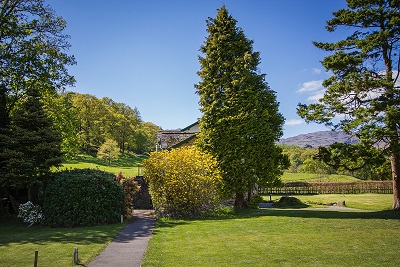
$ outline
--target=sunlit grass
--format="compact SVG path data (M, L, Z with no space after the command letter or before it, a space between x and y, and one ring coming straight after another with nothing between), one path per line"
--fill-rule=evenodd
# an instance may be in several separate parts
M345 206L349 208L359 209L372 211L376 211L389 210L393 203L393 194L317 194L315 195L292 195L300 200L301 202L306 203L311 207L326 206L331 203L336 203L340 201L345 201ZM283 195L263 195L264 201L268 202L271 200L276 204Z
M355 210L349 211L342 211L302 209L260 209L258 210L246 210L221 218L198 220L172 220L162 219L158 221L154 234L150 241L148 249L142 266L194 266L198 267L207 266L380 266L400 266L400 259L397 255L396 247L400 236L400 213L389 211L372 212Z
M294 196L300 199L304 203L308 202L312 204L319 203L327 204L330 203L336 203L339 201L345 201L346 207L354 208L358 209L367 210L377 211L384 210L389 210L393 203L393 194L322 194L318 195L298 195Z
M343 175L331 174L333 175L325 174L321 174L299 173L293 173L285 172L282 176L281 178L282 182L295 182L293 181L300 182L351 182L360 181L360 180L356 178L351 176Z
M99 158L88 155L80 155L71 160L69 160L61 166L58 170L73 169L81 169L86 168L97 169L113 173L117 175L118 173L122 172L124 176L129 177L134 177L138 175L142 175L142 169L140 166L141 162L148 156L140 156L133 154L128 154L121 156L118 160L112 161L110 167L107 162Z

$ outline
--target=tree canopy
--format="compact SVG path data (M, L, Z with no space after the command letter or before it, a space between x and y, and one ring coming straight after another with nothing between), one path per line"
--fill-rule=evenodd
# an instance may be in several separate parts
M50 167L58 165L61 161L61 138L59 134L53 127L52 122L44 108L41 100L45 94L54 95L66 86L74 84L74 78L68 74L67 66L75 64L74 57L66 54L69 47L68 36L63 33L66 23L61 17L57 16L52 8L45 4L43 0L2 0L0 4L0 138L0 173L3 186L18 188L30 187L36 181L40 181L50 169Z
M120 153L118 145L116 141L111 139L107 139L100 147L98 151L97 156L107 161L109 166L110 164L111 166L111 161L114 160L118 159L121 153Z
M52 8L45 4L43 0L2 0L0 3L0 78L0 125L4 126L10 124L10 113L19 99L23 98L29 88L36 88L42 91L48 91L53 93L67 85L73 84L74 78L68 74L67 66L75 64L74 57L66 53L70 46L67 35L63 33L67 23L61 17L57 16Z
M259 73L260 54L253 51L253 42L247 39L242 29L236 26L237 21L229 14L224 5L218 11L216 18L208 18L207 23L208 36L200 50L205 56L199 58L201 68L198 74L201 80L196 86L196 91L200 98L201 111L203 115L200 121L199 145L205 150L211 153L217 160L222 173L226 194L236 194L235 205L239 207L244 205L244 195L255 186L275 183L284 168L288 167L288 159L281 153L282 149L274 144L282 135L283 116L278 112L278 105L275 94L270 88L265 80L265 75Z
M318 102L309 105L299 104L298 109L298 114L307 121L313 121L331 126L357 136L360 140L360 145L368 149L372 146L381 147L381 153L391 156L392 176L394 183L394 202L393 209L400 210L400 157L399 121L400 122L399 74L400 60L400 2L396 0L373 0L367 1L347 0L348 8L339 10L333 13L333 19L329 20L326 27L331 33L341 27L354 29L353 33L345 39L334 43L322 42L314 42L315 46L331 53L321 62L327 71L331 71L333 75L322 83L327 88L324 95Z
M143 122L141 118L138 110L123 103L116 102L110 98L105 97L101 99L89 94L69 93L69 97L71 100L71 109L65 110L67 115L73 110L79 128L76 134L77 139L76 141L79 145L81 151L88 153L96 153L101 145L108 139L112 139L116 141L121 153L129 152L146 153L154 150L157 138L157 133L159 127L149 122Z

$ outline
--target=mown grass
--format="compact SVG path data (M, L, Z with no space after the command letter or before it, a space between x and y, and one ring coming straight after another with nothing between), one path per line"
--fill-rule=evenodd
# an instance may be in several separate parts
M377 211L390 210L393 203L393 194L319 194L317 195L291 195L299 199L302 203L306 203L306 207L307 206L311 208L319 207L323 207L328 205L332 203L336 203L340 201L345 201L345 207L364 210L371 211ZM274 204L278 202L282 195L263 195L263 200L270 203L270 198Z
M360 181L360 180L354 177L345 175L330 174L321 174L299 173L293 173L285 172L282 176L281 178L282 182L295 182L293 181L300 182L351 182Z
M155 266L299 266L400 266L400 261L396 249L400 235L400 213L391 211L373 211L352 210L341 211L325 209L259 209L236 212L219 218L196 220L175 220L161 219L157 222L155 230L148 247L142 266L146 267Z
M317 203L322 203L326 205L330 203L336 203L339 201L345 201L346 207L358 209L375 211L386 210L390 210L393 203L393 194L332 194L326 195L322 194L320 195L302 195L294 196L300 199L303 203L307 202L314 205Z
M35 225L28 227L27 224L23 224L19 219L10 219L0 221L0 266L15 267L29 267L33 266L35 250L39 251L38 266L44 267L47 266L51 267L56 266L78 266L73 263L74 248L78 248L79 254L79 258L82 264L86 265L113 240L114 237L121 231L125 224L115 224L92 227L66 228L53 228L45 226Z
M118 160L112 161L110 166L106 161L99 158L84 154L76 156L73 160L68 160L65 164L57 170L74 169L81 169L86 168L97 169L113 173L117 175L118 173L122 172L125 177L134 177L138 175L143 175L142 170L140 166L141 162L149 156L141 155L127 154L120 156Z

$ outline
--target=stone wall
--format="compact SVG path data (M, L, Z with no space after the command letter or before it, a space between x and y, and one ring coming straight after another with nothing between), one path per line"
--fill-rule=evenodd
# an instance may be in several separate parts
M143 176L137 176L135 179L140 187L139 191L133 196L133 208L136 209L153 209L153 207L150 194L149 193L149 188Z

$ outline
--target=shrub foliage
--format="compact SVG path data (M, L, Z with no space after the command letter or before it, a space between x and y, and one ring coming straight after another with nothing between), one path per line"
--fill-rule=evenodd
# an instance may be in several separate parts
M118 182L114 180L114 174L92 169L76 169L57 173L54 178L45 189L43 208L47 224L54 226L70 227L77 226L89 226L117 222L120 220L120 216L124 214L125 210L125 206L123 188Z
M172 217L183 216L199 216L209 214L218 206L220 201L219 192L221 181L221 177L217 167L216 161L208 154L201 152L194 147L182 147L184 148L173 149L169 151L155 152L144 162L144 166L145 176L149 183L149 188L155 210L159 215Z
M126 177L120 172L116 177L116 181L122 185L125 198L125 203L126 207L125 211L124 216L127 219L131 219L133 215L133 210L132 206L133 202L133 195L139 190L138 185L134 178L130 178Z

